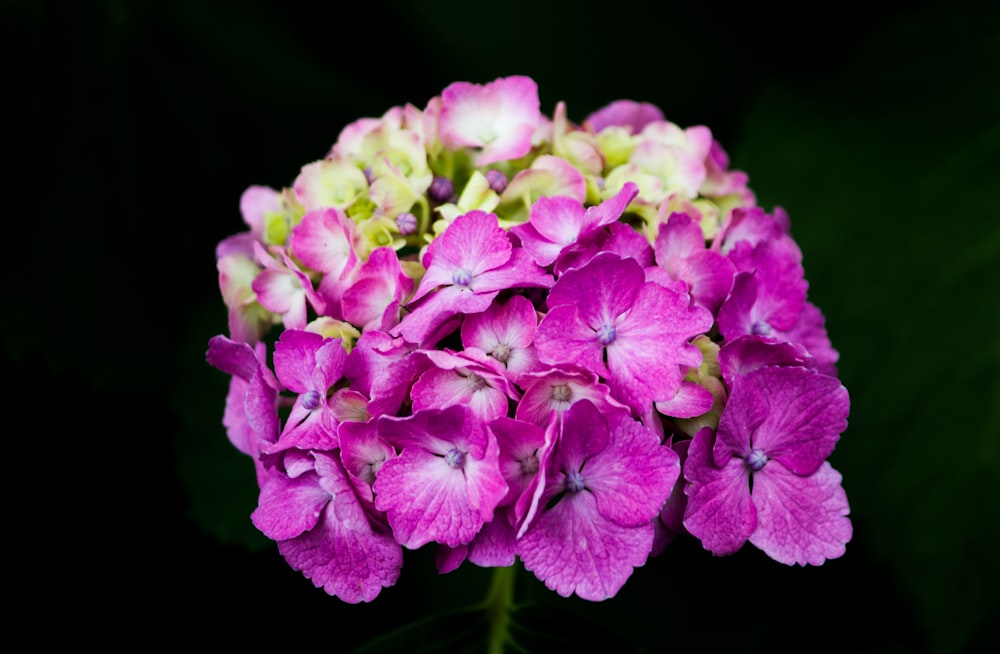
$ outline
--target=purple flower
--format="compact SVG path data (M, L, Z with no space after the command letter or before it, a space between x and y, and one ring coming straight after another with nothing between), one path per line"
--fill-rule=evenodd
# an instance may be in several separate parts
M628 181L617 194L598 205L585 208L582 203L566 196L541 197L532 206L528 222L516 225L510 229L520 240L522 245L536 263L542 266L550 266L566 251L574 248L600 229L618 220L634 197L638 194L638 186Z
M395 584L402 565L402 549L383 525L372 521L360 502L336 452L302 452L291 450L284 455L286 471L272 470L262 484L258 506L251 515L252 523L267 536L278 542L278 550L291 567L302 572L315 585L349 603L373 600L383 588Z
M484 352L503 366L509 378L516 383L520 383L525 374L539 369L540 365L533 342L538 320L537 313L531 302L522 295L513 295L505 304L493 303L483 312L467 316L463 321L460 332L462 343L465 348L475 348Z
M260 476L262 472L258 459L260 452L277 440L280 424L278 412L278 395L284 388L267 366L266 344L260 341L253 346L244 342L238 342L221 335L210 338L206 361L212 366L231 375L229 388L226 399L223 421L230 442L240 451L254 458Z
M333 315L340 316L339 304L345 288L344 278L351 273L357 265L358 259L355 250L356 232L355 223L341 211L331 207L308 212L303 216L302 220L292 231L290 238L290 247L296 258L309 268L323 275L317 291L330 305Z
M465 406L453 405L443 409L421 411L404 418L382 416L377 423L378 434L399 450L399 455L384 462L374 484L376 508L386 513L397 540L405 547L415 549L429 542L437 542L453 547L470 542L486 522L493 520L495 508L507 493L507 486L499 469L499 449L496 440L485 428L482 421Z
M277 443L263 450L272 462L273 455L291 448L329 450L339 447L337 436L337 421L328 407L328 393L333 385L342 378L346 353L340 339L325 338L317 333L300 330L288 329L283 332L279 340L275 343L274 362L276 376L288 390L298 394L294 402Z
M584 121L584 126L591 131L597 133L608 127L615 126L621 126L628 129L629 133L635 134L640 132L647 124L664 120L664 115L658 107L650 103L627 100L617 100L590 114Z
M736 262L737 272L730 295L720 307L718 315L718 329L725 340L733 340L739 336L751 334L769 336L775 330L788 330L796 324L805 305L808 286L802 267L793 254L773 241L765 241L751 248L745 243L740 243L729 255Z
M736 552L747 540L774 559L785 564L819 564L842 555L852 535L849 507L839 474L826 460L847 425L849 395L838 379L795 366L763 367L733 378L731 395L721 417L714 443L710 427L700 430L690 445L684 468L688 499L683 525L710 551L719 556Z
M736 270L732 262L724 256L705 247L705 237L701 228L691 217L683 213L673 213L665 224L661 223L654 247L657 265L667 273L671 279L684 281L694 301L709 310L715 315L732 288Z
M469 407L478 418L485 422L507 414L510 400L520 399L520 391L507 379L501 364L478 349L473 349L458 353L445 350L427 350L422 352L434 365L423 372L411 388L413 411L442 408L454 404L462 404Z
M578 365L607 379L616 397L641 413L651 402L673 398L684 377L682 367L698 367L702 354L689 340L710 329L713 322L711 314L704 308L690 305L688 296L646 280L642 267L634 259L623 259L612 253L600 253L584 267L566 272L550 291L548 301L550 309L539 325L535 340L540 359L545 363Z
M525 391L517 407L515 416L518 420L545 427L554 421L558 422L566 410L573 404L582 400L587 400L597 406L602 413L620 410L628 410L627 406L614 399L608 386L600 382L595 372L575 368L565 370L555 368L527 375L524 381Z
M486 310L501 290L522 287L550 287L553 280L519 248L513 247L506 231L500 227L496 215L476 210L460 216L430 244L425 259L426 271L409 306L412 311L390 332L394 335L402 335L408 342L429 346L440 336L451 330L444 328L455 315L477 313Z
M394 249L387 247L380 247L372 251L368 258L359 268L344 291L341 301L342 313L345 320L360 327L364 331L375 329L385 331L397 325L400 319L400 309L402 302L413 292L413 279L405 274Z
M518 553L526 569L531 571L548 587L564 597L575 594L584 599L601 600L614 596L631 575L634 568L644 565L651 551L654 535L653 525L680 472L678 456L669 448L663 445L655 434L621 411L603 415L588 400L576 403L566 412L555 448L548 463L544 491L537 506L544 507L518 542Z

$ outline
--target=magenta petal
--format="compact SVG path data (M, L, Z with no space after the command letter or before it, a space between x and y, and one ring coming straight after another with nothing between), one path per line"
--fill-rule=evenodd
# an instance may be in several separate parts
M640 423L629 417L620 414L611 418L612 440L606 448L588 459L584 472L587 487L594 495L600 513L621 525L634 526L648 522L659 513L680 473L679 456L667 446L662 445L658 436ZM597 410L588 402L579 402L568 414L565 429L575 428L573 423L580 408L589 407L595 416ZM579 415L588 415L586 410Z
M506 232L499 225L496 215L477 210L473 210L456 218L434 243L438 245L433 251L433 262L430 268L439 267L449 272L449 283L454 283L450 276L454 271L461 269L473 276L505 264L510 259L512 247Z
M666 400L655 402L656 410L664 415L676 418L690 418L700 416L708 412L714 403L714 397L708 389L694 382L688 381L683 381L673 397Z
M802 345L771 337L749 335L739 337L722 345L718 353L718 361L723 379L729 385L737 374L747 374L758 368L765 366L798 366L813 370L817 369L816 361Z
M470 542L483 524L493 518L495 508L507 493L507 488L499 469L499 449L495 438L485 430L481 421L467 408L455 405L444 409L423 411L406 418L381 417L376 425L380 436L402 448L398 456L385 462L378 474L374 487L377 510L385 511L398 541L412 550L432 541L453 547Z
M701 351L689 343L691 338L708 330L713 322L711 314L701 307L690 305L686 297L650 281L640 288L630 311L619 319L616 340L607 347L608 366L616 392L623 401L638 409L652 402L672 397L683 380L682 368L697 367L701 362Z
M727 401L720 418L714 446L714 461L717 466L724 466L733 456L741 458L748 454L754 446L751 439L768 414L769 406L766 397L755 384L745 382L745 377L736 377L734 381Z
M330 500L323 512L315 511L317 519L313 529L295 538L279 541L278 549L292 568L302 571L315 585L349 603L374 600L383 587L392 586L397 579L402 565L402 549L388 533L375 532L340 462L334 457L316 453L315 457L319 483L316 488ZM304 475L298 478L316 483L317 475Z
M585 600L600 601L615 596L637 567L644 565L652 548L653 528L651 521L634 527L622 526L600 514L593 494L582 492L571 495L567 494L551 509L540 514L530 528L518 541L518 553L526 569L530 571L550 589L565 597L575 594Z
M540 197L531 208L529 222L513 226L510 230L520 238L523 247L539 265L547 266L554 262L564 248L575 243L583 225L585 210L581 202L565 196Z
M296 537L316 526L319 517L331 498L327 492L320 487L317 474L313 472L292 479L280 472L274 472L268 476L260 491L258 506L251 514L251 520L260 531L273 540L285 540Z
M253 376L260 364L254 349L249 343L235 341L223 335L217 335L209 339L209 347L206 353L206 361L214 367L222 371L247 381Z
M503 512L498 512L493 520L485 524L468 546L468 560L475 565L482 567L507 567L513 565L516 559L516 542L513 528Z
M603 360L603 347L596 338L594 329L587 325L580 316L578 307L572 304L563 304L550 310L540 322L535 337L535 343L539 358L544 363L555 365L566 364L577 365L600 376L607 376L607 370Z
M584 125L593 132L597 133L609 126L620 126L628 128L632 134L638 134L647 124L664 120L664 116L662 112L657 106L650 103L624 99L612 102L587 116L584 121Z
M804 477L796 475L776 462L771 462L754 477L753 499L759 518L757 529L749 538L750 542L776 561L790 565L820 565L826 560L840 557L845 551L845 545L852 537L853 527L848 517L849 507L846 495L841 485L842 476L825 461L812 476Z
M846 430L849 407L848 392L837 378L819 374L797 367L760 368L734 382L730 404L740 394L742 385L753 385L759 397L764 398L771 409L752 435L752 446L763 451L769 459L777 459L790 470L801 475L811 475L832 452L841 434Z
M757 514L750 493L748 471L741 458L732 458L722 467L717 467L712 458L712 436L710 428L702 428L691 442L684 466L684 475L689 483L685 490L688 499L683 522L683 527L702 542L703 547L717 555L732 554L741 548L757 526Z

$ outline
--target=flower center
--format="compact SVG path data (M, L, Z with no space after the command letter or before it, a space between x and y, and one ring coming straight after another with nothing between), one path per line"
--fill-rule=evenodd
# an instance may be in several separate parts
M551 386L551 397L554 401L561 402L568 402L571 396L571 389L566 383Z
M536 474L539 468L539 462L535 452L533 452L520 461L520 471L523 476L527 476Z
M504 344L501 343L494 347L490 354L497 360L502 363L506 363L510 357L511 349Z
M597 329L597 333L598 341L603 345L609 345L615 341L616 337L616 330L614 325L606 324Z
M452 274L452 280L455 285L467 287L471 281L472 275L463 268L459 268Z
M446 453L444 459L448 466L453 469L461 468L464 464L465 458L465 453L453 448Z
M473 373L466 374L466 383L472 392L478 391L488 386L487 381L480 375Z
M768 458L764 452L761 449L755 448L748 453L745 457L745 464L754 472L761 470L767 462Z
M580 492L585 488L585 484L582 473L578 471L573 471L566 475L565 483L565 487L567 491L574 494Z
M758 335L767 336L771 334L772 330L771 326L767 322L762 320L757 322L753 324L752 329L752 335Z
M311 390L302 395L302 405L307 411L312 411L319 407L321 403L321 397L319 392L315 390Z

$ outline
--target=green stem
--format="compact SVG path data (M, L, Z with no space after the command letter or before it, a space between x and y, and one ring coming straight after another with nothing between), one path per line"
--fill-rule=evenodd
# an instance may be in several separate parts
M511 611L513 607L515 571L515 566L495 568L490 589L484 602L487 617L490 628L487 650L488 654L503 654Z

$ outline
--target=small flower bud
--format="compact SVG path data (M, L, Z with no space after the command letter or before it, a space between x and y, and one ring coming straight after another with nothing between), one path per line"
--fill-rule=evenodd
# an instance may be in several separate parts
M428 190L428 194L431 199L436 202L446 202L450 200L454 193L454 185L451 179L440 176L435 176Z
M508 183L508 180L505 174L499 170L495 169L491 169L486 172L486 178L491 189L498 194L501 194L505 189Z
M410 212L404 212L396 216L395 221L399 233L404 236L410 235L416 231L418 222L416 216Z

